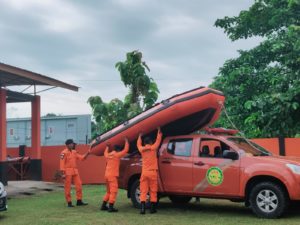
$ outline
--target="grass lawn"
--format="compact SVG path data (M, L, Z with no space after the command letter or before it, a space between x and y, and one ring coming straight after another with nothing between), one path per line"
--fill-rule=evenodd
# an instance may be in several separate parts
M88 202L89 206L81 207L67 208L64 202L63 191L53 192L19 198L10 199L8 203L9 207L8 211L0 213L0 225L10 224L17 225L24 225L28 224L35 225L70 224L74 225L103 224L113 225L132 224L142 225L147 224L154 224L158 225L167 224L173 225L180 224L203 224L207 225L226 224L230 225L239 224L239 225L246 224L253 225L257 224L262 225L266 224L287 225L300 225L300 206L293 206L283 218L274 220L260 219L253 214L250 209L245 208L242 203L232 203L226 200L211 200L201 199L201 203L195 203L194 200L189 204L185 206L175 206L166 198L161 199L157 214L139 215L139 210L132 207L130 200L126 196L126 191L120 190L116 206L120 211L117 213L108 213L99 210L99 204L105 191L104 186L91 186L84 186L84 200Z

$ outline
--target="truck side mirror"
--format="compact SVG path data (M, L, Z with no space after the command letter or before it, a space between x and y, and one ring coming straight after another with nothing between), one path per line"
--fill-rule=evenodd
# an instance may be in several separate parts
M223 153L223 158L229 159L236 160L240 157L239 156L237 152L228 150L224 150Z

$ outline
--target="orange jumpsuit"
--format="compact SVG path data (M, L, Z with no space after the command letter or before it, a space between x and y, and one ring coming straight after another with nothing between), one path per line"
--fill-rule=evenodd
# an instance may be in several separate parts
M65 198L67 202L71 202L71 184L73 179L73 183L74 182L76 190L76 196L77 200L82 200L82 184L78 171L76 161L79 160L84 160L84 156L79 154L78 154L76 150L71 150L65 149L61 152L60 157L60 170L64 172L65 178Z
M150 188L150 201L153 202L157 202L157 192L158 188L157 177L157 172L158 168L157 161L157 150L160 144L162 138L162 134L160 131L157 136L156 141L153 145L147 145L143 146L141 136L139 138L137 142L137 146L140 153L141 153L142 159L142 172L140 180L140 199L141 203L146 201L147 194Z
M127 141L124 148L121 152L117 152L113 150L112 152L108 152L109 148L107 147L105 150L104 154L107 163L106 166L105 174L106 186L107 191L103 198L103 201L108 202L113 205L115 201L117 196L118 188L118 183L117 179L119 175L119 171L120 159L121 158L126 155L129 149L129 144Z

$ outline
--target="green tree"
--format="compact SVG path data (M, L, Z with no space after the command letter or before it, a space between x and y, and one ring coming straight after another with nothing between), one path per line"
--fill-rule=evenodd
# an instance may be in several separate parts
M135 116L144 110L150 108L157 100L159 91L157 86L153 79L146 74L146 70L150 71L146 63L142 61L142 53L138 51L135 51L127 53L125 61L116 63L116 67L120 73L121 80L125 86L129 88L129 93L125 96L124 101L116 98L107 103L103 102L102 98L98 96L92 96L87 100L92 109L93 116L96 122L96 128L94 129L102 133L108 131L119 124Z
M42 117L53 117L60 116L55 114L55 113L48 113Z
M92 113L94 118L96 122L96 127L94 128L97 132L97 134L102 133L113 128L127 119L127 112L123 102L120 100L116 98L107 103L103 102L103 100L98 96L93 96L88 99L88 103L89 103L92 109Z
M98 129L97 125L95 121L91 121L91 139L94 139L99 135L100 131Z
M288 137L293 137L300 133L300 25L300 0L256 0L252 6L246 11L241 11L239 15L234 17L226 17L222 19L218 19L215 23L216 27L221 27L232 41L249 38L253 36L259 36L264 39L259 45L247 51L240 50L238 58L227 60L210 86L224 92L226 96L226 107L231 119L239 129L243 130L248 137L272 137L282 135ZM217 124L225 127L229 125L227 120L223 115Z
M121 79L125 86L125 87L129 87L129 92L125 99L125 104L132 105L133 103L135 109L132 111L136 110L140 112L145 109L149 108L157 101L159 91L157 86L153 79L148 76L146 72L150 70L146 63L142 59L142 53L136 50L126 54L126 59L124 62L120 62L116 63L116 67L120 73Z

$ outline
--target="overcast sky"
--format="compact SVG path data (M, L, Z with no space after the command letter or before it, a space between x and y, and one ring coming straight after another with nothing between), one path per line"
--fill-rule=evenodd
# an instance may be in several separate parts
M54 89L41 93L42 99L42 115L53 113L65 115L76 114L90 114L91 110L87 102L88 97L98 95L106 101L116 98L123 99L128 91L120 80L118 71L114 67L116 62L125 60L125 53L139 49L143 54L143 60L147 63L151 70L149 74L157 83L160 90L160 100L196 87L209 85L219 69L227 59L237 57L237 49L248 49L258 44L258 39L254 39L231 42L221 29L213 26L216 19L226 16L235 16L242 10L246 10L253 4L254 0L161 0L52 0L0 0L0 61L4 63L30 70L80 87L79 93L59 88ZM25 117L30 116L30 104L8 104L7 117ZM15 91L21 88L10 88ZM46 87L39 87L39 91Z

